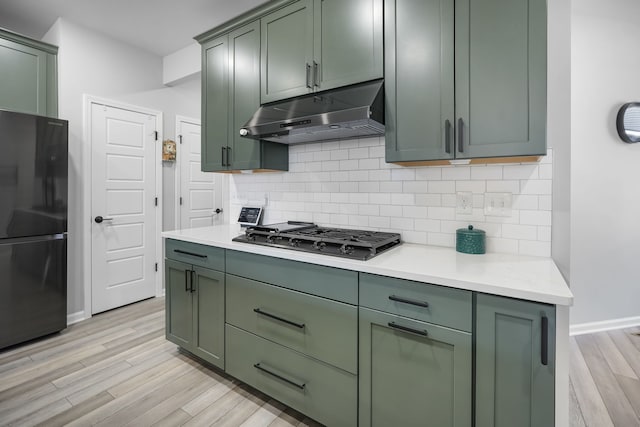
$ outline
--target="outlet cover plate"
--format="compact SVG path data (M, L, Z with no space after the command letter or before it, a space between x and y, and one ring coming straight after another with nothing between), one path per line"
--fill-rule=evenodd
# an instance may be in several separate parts
M469 192L456 192L456 214L471 215L473 212L473 193Z
M485 193L484 200L484 212L486 216L510 217L512 213L512 193Z

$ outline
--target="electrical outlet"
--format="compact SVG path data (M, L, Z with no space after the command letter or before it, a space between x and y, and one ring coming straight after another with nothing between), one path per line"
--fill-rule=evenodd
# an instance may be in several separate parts
M456 213L458 214L471 215L473 212L473 193L469 192L456 192Z
M495 216L510 217L512 212L512 193L486 193L484 199L484 211L485 215L490 216Z

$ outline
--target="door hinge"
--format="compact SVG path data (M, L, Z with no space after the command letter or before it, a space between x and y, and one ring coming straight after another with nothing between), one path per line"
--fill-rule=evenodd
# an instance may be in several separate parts
M179 140L179 143L182 144L183 142L182 137L183 139L182 135L180 135L178 136Z
M157 273L158 269L158 263L155 263L155 270Z
M158 141L158 131L154 131L155 135L155 141Z
M158 197L155 197L155 206L158 206Z
M183 203L183 199L181 196L179 199L179 204L182 205Z

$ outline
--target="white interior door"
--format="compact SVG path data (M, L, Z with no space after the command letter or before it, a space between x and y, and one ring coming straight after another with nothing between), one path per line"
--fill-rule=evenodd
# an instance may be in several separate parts
M200 121L178 117L176 127L179 141L177 157L180 164L179 171L180 190L178 195L179 215L179 229L209 226L223 222L223 214L216 214L216 209L222 209L222 191L221 184L223 177L219 174L201 172L201 128Z
M92 240L92 310L93 314L155 296L156 234L157 209L156 204L156 176L154 155L156 141L157 119L155 115L93 103L91 109L92 188L91 200Z

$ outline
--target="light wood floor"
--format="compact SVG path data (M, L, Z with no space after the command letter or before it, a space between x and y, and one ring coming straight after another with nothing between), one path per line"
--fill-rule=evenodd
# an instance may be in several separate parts
M640 426L640 328L637 327L572 337L570 341L570 367L571 427L605 427L609 426L630 427Z
M70 326L62 333L24 345L0 351L0 426L12 425L19 426L43 425L49 427L65 425L78 426L98 425L103 426L234 426L255 427L318 426L314 422L264 395L215 370L207 368L177 350L175 345L164 339L164 298L156 298L97 315L90 319Z
M317 426L315 422L221 373L203 366L181 352L164 338L164 298L156 298L98 315L86 321L71 326L59 334L0 352L0 425L86 426L90 425L111 426L199 426L203 425L256 427ZM640 426L640 328L571 337L571 427Z

